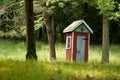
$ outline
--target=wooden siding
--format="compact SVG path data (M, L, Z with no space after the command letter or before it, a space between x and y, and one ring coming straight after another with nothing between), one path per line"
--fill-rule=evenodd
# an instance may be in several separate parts
M66 39L67 37L71 37L70 40L71 38L70 42L70 45L71 47L67 49L66 47L66 60L71 61L72 48L72 33L70 32L68 33L66 33Z
M73 51L74 49L73 54L73 60L76 61L76 57L77 49L77 36L85 36L85 50L84 55L85 53L84 59L86 63L88 60L88 41L89 41L88 37L88 33L79 32L75 32L74 35L74 41L73 45L74 43Z
M85 52L85 36L83 36L79 35L78 37L77 35L77 47L76 51L77 49L76 53L77 51L76 56L76 61L79 61L84 62Z
M90 32L83 23L82 24L78 26L75 30L75 32L83 32L90 33Z

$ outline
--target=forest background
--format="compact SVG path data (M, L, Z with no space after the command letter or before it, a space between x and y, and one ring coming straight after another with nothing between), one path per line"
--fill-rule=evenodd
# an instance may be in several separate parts
M102 44L102 16L100 13L100 11L97 6L99 6L98 5L97 1L91 0L72 0L74 1L68 0L61 1L59 0L55 0L49 1L51 0L46 0L47 8L49 10L46 10L54 16L53 24L54 22L55 40L57 42L61 42L65 43L65 34L63 34L63 29L67 27L72 22L77 20L84 19L93 30L94 32L91 36L91 41L89 41L93 44ZM0 0L0 38L2 38L7 39L5 38L20 40L25 40L26 33L25 20L25 16L23 1L21 0ZM44 1L38 0L34 0L34 16L35 34L35 39L47 42L47 34L44 22L44 18L42 14L42 10L45 10L39 6L44 5ZM110 44L116 44L120 43L120 38L119 40L120 32L120 19L116 19L118 20L111 20L110 23L110 36L109 34L110 40ZM115 0L115 6L119 6L120 1L119 0ZM115 11L119 11L118 7L113 10ZM114 17L115 16L111 17L114 18Z
M119 80L120 78L120 73L119 75L120 69L120 61L119 57L120 55L120 51L119 47L120 41L119 37L120 35L119 30L120 32L120 0L23 0L0 0L0 46L1 44L0 51L0 79L5 80L40 80L38 79L47 80ZM84 19L94 32L91 36L90 44L92 44L90 47L90 52L88 64L84 63L76 63L70 63L65 60L65 38L66 38L64 33L63 35L63 29L67 27L72 22L80 19ZM30 59L34 59L41 60L36 62L32 61L33 62L25 61L24 63L25 57L25 53L26 55L26 60L32 58ZM30 34L34 35L33 34L33 29L35 34L35 38L37 40L36 44L36 52L35 50L34 39L33 41L34 36L28 35ZM57 60L48 62L49 60L56 59L56 55L57 55ZM102 57L102 63L110 63L105 65L104 64L100 64L101 60ZM49 50L51 50L52 54L48 55ZM54 39L56 43L55 45L51 42L54 41ZM32 13L32 8L35 8L34 9L34 13ZM57 53L55 56L55 47L56 49L56 53ZM103 33L107 34L105 37ZM110 48L109 45L109 39L110 41ZM48 48L48 42L50 46ZM54 48L51 48L51 44ZM32 1L33 3L33 7L30 4L32 5ZM28 33L25 31L29 30ZM50 39L51 37L50 36L52 35L52 39ZM38 54L36 56L36 53L37 51ZM27 24L28 22L29 26L25 24ZM110 57L110 62L109 59L109 55ZM33 21L33 17L34 15L34 19ZM33 28L34 25L35 30ZM53 38L53 34L55 35ZM102 42L102 38L103 36L103 40ZM101 54L102 52L102 56L101 58ZM107 30L105 29L108 28ZM26 50L27 47L27 52Z

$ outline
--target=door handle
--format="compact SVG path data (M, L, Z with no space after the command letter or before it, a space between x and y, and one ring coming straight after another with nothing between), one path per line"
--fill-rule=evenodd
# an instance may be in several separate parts
M89 40L86 38L82 39L85 40Z

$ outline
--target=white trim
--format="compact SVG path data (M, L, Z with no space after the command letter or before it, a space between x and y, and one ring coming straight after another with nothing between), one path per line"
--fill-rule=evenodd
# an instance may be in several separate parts
M71 54L71 61L73 61L73 55L74 49L73 51L74 47L74 32L72 32L72 43L71 47L72 45Z
M92 30L84 20L78 20L73 22L72 23L62 31L64 32L62 33L71 32L77 28L77 27L83 23L85 24L88 30L92 33L94 32Z
M90 31L93 35L93 31L92 30L84 20L83 21L83 22Z
M71 36L67 36L66 39L66 49L70 49L71 47ZM68 38L70 40L69 44L68 42ZM69 46L68 48L68 43L69 45Z
M89 54L90 42L90 34L88 34L88 62L89 60Z

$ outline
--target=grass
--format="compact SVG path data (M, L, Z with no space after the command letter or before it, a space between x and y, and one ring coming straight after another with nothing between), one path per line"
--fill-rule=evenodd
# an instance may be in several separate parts
M38 58L38 61L25 61L26 50L26 46L25 42L19 41L20 42L16 41L1 40L0 38L0 76L0 80L120 80L120 46L118 45L110 45L110 63L106 65L101 64L101 51L102 47L99 45L91 45L89 49L89 61L88 63L72 62L67 62L65 59L65 52L66 54L65 48L65 44L57 43L56 45L57 61L49 61L49 48L47 43L37 42L36 43L36 50Z
M39 62L31 61L27 62L23 61L4 60L0 61L0 80L119 80L120 78L120 65L114 64L102 65L98 63L87 63L89 64L83 63L78 63L62 62L57 62L37 61Z
M100 63L101 62L102 50L102 46L98 45L92 45L91 47L90 45L90 49L89 60L91 62L99 62ZM119 59L120 55L120 45L110 45L110 49L109 54L110 55L109 59L110 63L115 64L120 64L120 57Z

